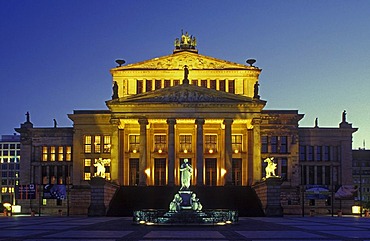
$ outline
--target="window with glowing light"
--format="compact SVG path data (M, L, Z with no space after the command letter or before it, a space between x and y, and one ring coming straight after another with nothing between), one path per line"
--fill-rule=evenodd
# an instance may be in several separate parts
M154 151L157 152L161 153L165 151L166 151L167 144L166 139L166 135L164 134L155 134L154 137Z
M43 146L42 149L42 161L48 161L48 147L47 146Z
M179 136L180 150L182 152L183 152L187 153L192 152L192 135L182 134Z
M104 135L103 140L103 153L110 153L111 151L111 136L107 135Z
M132 134L130 135L129 136L129 151L134 153L139 152L140 140L140 135Z
M92 136L90 135L85 135L84 140L84 152L87 153L92 153Z
M241 153L242 151L242 135L232 135L232 149L234 153Z
M94 138L94 152L97 153L101 153L101 136L99 135L95 135Z
M64 150L63 146L59 146L58 149L58 161L63 161L64 159Z
M206 135L205 136L205 152L210 154L218 152L217 151L217 134L208 134Z
M50 161L55 161L56 159L56 147L55 146L51 146L50 149Z

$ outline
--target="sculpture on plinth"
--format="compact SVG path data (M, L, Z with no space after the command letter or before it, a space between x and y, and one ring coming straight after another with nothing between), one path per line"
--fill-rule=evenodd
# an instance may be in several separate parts
M263 161L267 163L267 165L265 169L266 175L265 177L266 179L272 177L278 177L275 173L276 167L277 169L277 164L273 162L273 158L274 160L273 156L272 158L267 158Z
M174 198L171 202L169 206L169 211L172 212L176 212L180 211L180 206L182 202L182 199L180 195L179 194L175 194Z
M193 170L192 166L188 163L188 159L184 159L184 161L181 165L180 167L181 177L181 186L180 190L189 190Z

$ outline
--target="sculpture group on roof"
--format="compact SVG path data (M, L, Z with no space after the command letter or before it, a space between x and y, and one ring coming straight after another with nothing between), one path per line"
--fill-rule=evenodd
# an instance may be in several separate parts
M182 30L182 34L180 39L178 38L176 38L175 43L175 48L178 49L195 49L197 44L196 39L194 36L188 34L188 32L187 32L184 34Z

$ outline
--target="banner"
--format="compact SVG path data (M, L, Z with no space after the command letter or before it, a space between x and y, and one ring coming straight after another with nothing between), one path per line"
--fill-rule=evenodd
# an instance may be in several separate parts
M25 185L19 185L15 186L15 189L16 199L22 200L27 199L36 199L36 185L32 184L29 184Z
M66 191L66 186L64 185L46 184L48 185L44 185L43 190L43 198L46 199L53 199L64 200L67 198Z

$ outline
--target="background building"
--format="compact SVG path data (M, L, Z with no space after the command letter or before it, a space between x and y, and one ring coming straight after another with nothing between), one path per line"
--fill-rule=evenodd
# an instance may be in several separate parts
M0 141L0 151L1 173L1 178L0 176L1 184L1 188L0 203L9 203L13 205L17 204L16 201L15 188L19 183L20 175L19 177L20 163L20 135L2 135Z
M353 180L355 185L357 186L358 190L356 198L357 201L361 201L359 203L364 205L368 208L370 208L370 150L360 149L358 150L353 150Z

